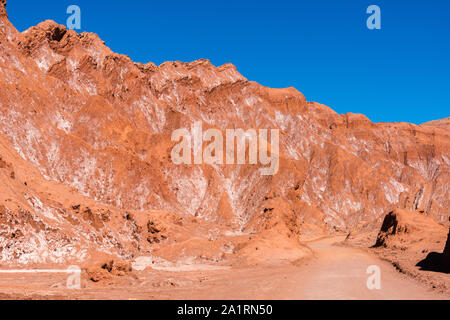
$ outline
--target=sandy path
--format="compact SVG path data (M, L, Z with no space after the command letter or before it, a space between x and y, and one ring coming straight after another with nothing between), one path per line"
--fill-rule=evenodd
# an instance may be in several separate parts
M439 294L426 288L414 280L400 273L390 264L381 260L371 253L355 248L334 245L334 243L343 241L343 237L333 237L307 243L315 257L305 259L297 266L289 264L273 266L234 267L227 269L215 269L201 268L197 270L175 272L171 270L145 270L135 273L135 277L119 278L114 285L89 284L87 288L75 291L64 289L64 277L57 278L53 275L45 275L38 278L25 275L1 275L0 280L0 291L14 298L24 298L24 292L27 297L58 299L64 298L75 299L221 299L231 300L252 299L274 299L295 300L318 299L450 299L450 297ZM365 272L370 265L379 265L381 272L381 290L371 290L367 289L367 280L370 275ZM60 286L54 286L55 282L60 282ZM0 294L0 299L7 298Z
M295 286L286 291L285 298L290 299L441 299L450 298L438 294L427 289L415 281L399 273L392 265L379 259L375 256L358 249L332 245L338 241L342 241L342 238L328 238L309 243L308 246L313 249L315 257L293 275ZM381 289L370 290L367 286L367 280L371 275L366 273L368 267L373 265L380 266L381 284Z
M219 271L211 273L207 272L203 275L208 279L202 287L197 283L192 286L178 288L174 290L162 290L156 296L174 299L273 299L294 300L325 299L450 299L450 298L428 289L416 281L400 273L390 264L381 260L371 253L355 248L341 246L333 244L343 241L343 237L332 237L311 242L307 244L313 251L314 257L306 260L299 266L281 266L241 268ZM371 275L366 273L368 267L373 265L379 266L381 273L381 290L370 290L367 286L367 280Z

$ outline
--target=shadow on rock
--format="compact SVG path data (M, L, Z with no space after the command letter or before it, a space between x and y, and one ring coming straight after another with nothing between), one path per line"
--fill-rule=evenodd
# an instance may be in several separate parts
M426 258L420 261L415 265L421 268L419 269L423 271L428 271L445 273L450 274L450 266L446 264L444 258L444 254L435 252L432 252L428 254Z

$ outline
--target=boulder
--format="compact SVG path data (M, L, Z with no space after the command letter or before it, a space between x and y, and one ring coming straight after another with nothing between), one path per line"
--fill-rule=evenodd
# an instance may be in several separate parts
M381 247L404 250L420 244L422 245L427 242L431 242L431 237L437 234L441 234L444 227L435 222L433 219L417 211L411 211L403 209L395 209L387 214L384 219L381 229L377 237L376 243L374 247Z

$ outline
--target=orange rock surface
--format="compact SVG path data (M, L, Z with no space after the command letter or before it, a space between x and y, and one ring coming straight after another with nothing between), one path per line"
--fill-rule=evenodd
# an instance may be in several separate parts
M396 208L418 211L437 222L448 221L450 214L450 131L447 125L417 125L406 123L373 123L361 114L339 115L327 106L308 101L295 88L277 89L267 88L248 80L231 64L215 67L207 59L190 62L166 62L160 65L135 63L127 56L113 53L98 36L92 33L78 33L52 21L45 21L21 33L13 27L0 3L0 261L11 263L59 263L89 259L99 251L116 254L127 260L151 253L172 261L188 256L209 261L218 261L233 256L256 264L271 252L294 259L290 248L300 247L299 236L319 236L331 233L377 227L386 212ZM194 121L202 121L204 128L216 128L222 131L231 128L280 130L280 169L274 176L262 176L259 172L260 165L174 165L170 159L172 131L179 128L192 128Z

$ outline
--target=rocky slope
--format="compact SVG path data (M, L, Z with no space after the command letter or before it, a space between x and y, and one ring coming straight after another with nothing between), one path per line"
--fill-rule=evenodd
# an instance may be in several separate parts
M425 125L439 127L445 130L450 130L450 117L446 117L448 118L437 120L432 121L422 124Z
M356 246L371 247L370 252L375 253L383 259L389 261L399 271L425 284L430 288L433 288L447 295L450 294L450 284L448 258L448 239L446 244L448 229L449 228L437 223L423 213L418 211L413 211L402 209L395 209L386 215L375 241L370 234L364 235L360 234L353 239L349 239L349 243Z
M414 250L418 252L428 251L430 249L426 247L429 243L441 243L441 247L445 237L446 229L445 227L435 222L429 217L421 213L402 209L396 209L386 215L376 241L375 247L381 247L400 250L402 251L409 250Z
M72 259L87 259L91 249L116 253L128 259L148 251L167 250L160 254L177 258L184 249L180 242L200 237L191 254L198 258L210 239L223 239L230 234L230 243L215 243L212 257L227 255L225 247L249 248L248 234L256 234L270 249L274 240L295 246L299 235L320 235L332 232L375 228L387 211L397 207L420 211L438 222L447 222L450 215L450 132L447 127L393 123L373 123L361 114L339 115L326 106L308 100L294 88L272 89L247 80L230 63L216 68L207 59L190 62L167 62L160 65L135 63L126 56L113 53L96 34L78 33L48 20L20 34L9 22L5 9L0 5L0 145L2 183L0 189L0 262L59 262ZM204 129L217 128L224 132L228 128L280 129L280 169L274 176L262 176L259 171L260 165L175 165L170 157L175 142L171 141L172 132L179 128L192 128L195 121L202 121ZM169 230L163 239L154 240L152 235L163 229ZM163 226L154 230L150 221Z

